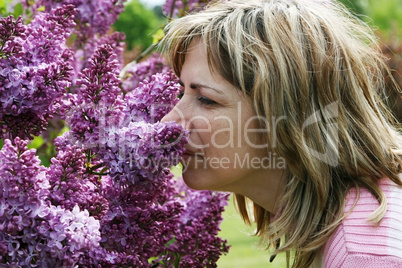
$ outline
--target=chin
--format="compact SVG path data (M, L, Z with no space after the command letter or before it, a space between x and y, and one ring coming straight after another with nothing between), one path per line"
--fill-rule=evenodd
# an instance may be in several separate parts
M183 175L183 179L186 185L190 188L196 190L206 190L198 183L197 182L194 176L190 176L185 173Z
M187 171L183 173L183 179L186 185L190 188L196 190L212 190L205 183L205 181L200 178L200 175L197 175L190 171Z

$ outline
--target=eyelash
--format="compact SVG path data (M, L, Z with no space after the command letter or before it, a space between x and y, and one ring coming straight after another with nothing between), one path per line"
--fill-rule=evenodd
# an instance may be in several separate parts
M203 104L206 105L212 105L216 104L216 102L208 98L202 96L198 98L198 101Z
M216 102L206 97L202 96L200 97L198 97L197 100L201 103L205 105L212 105L216 104ZM180 91L178 95L177 94L177 98L182 99L183 95L184 95L184 91Z

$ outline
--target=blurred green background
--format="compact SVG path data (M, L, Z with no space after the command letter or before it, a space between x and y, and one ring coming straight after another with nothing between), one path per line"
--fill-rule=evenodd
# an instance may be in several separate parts
M375 28L377 28L381 34L386 34L389 38L393 35L399 35L401 38L402 20L402 0L339 0L344 4L352 10L356 14L365 21Z
M126 10L122 13L115 25L115 29L127 33L127 44L130 49L135 46L139 46L143 47L149 45L152 40L152 33L156 31L158 27L166 21L162 13L161 6L152 6L151 1L145 0L128 0L126 4ZM339 0L361 18L379 31L383 35L392 36L397 35L402 36L401 30L402 28L402 0Z
M265 250L263 246L259 244L259 238L254 235L255 231L254 227L250 227L244 224L233 204L233 199L231 198L229 205L223 215L224 220L221 225L221 231L218 236L228 240L228 243L231 247L228 254L221 257L217 263L219 268L242 268L246 267L261 268L286 267L286 254L280 254L276 256L272 263L269 262L270 256L269 252Z

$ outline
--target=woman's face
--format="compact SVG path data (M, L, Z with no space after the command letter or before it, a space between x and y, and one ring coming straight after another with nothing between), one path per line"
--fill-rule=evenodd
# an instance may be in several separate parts
M184 180L189 187L200 190L211 190L239 192L251 182L252 178L263 178L272 168L272 159L269 159L267 147L258 138L259 129L257 125L257 120L248 96L244 96L240 90L216 73L212 73L208 65L205 48L201 42L193 41L188 50L182 70L180 80L183 95L179 102L172 111L163 118L163 122L174 121L182 125L190 131L189 142L186 147L187 151L184 156L182 161L184 168L183 176Z

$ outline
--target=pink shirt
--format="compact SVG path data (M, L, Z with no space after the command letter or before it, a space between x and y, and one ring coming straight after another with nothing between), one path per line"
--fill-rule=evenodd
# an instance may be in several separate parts
M366 189L360 189L360 197L354 209L345 219L328 241L324 249L324 267L329 268L349 267L352 268L379 268L402 267L402 189L396 185L389 179L382 179L379 184L387 198L387 211L380 225L376 227L367 220L371 213L377 208L379 204L375 197ZM345 213L351 209L354 203L356 196L356 190L352 189L347 196L345 207Z

